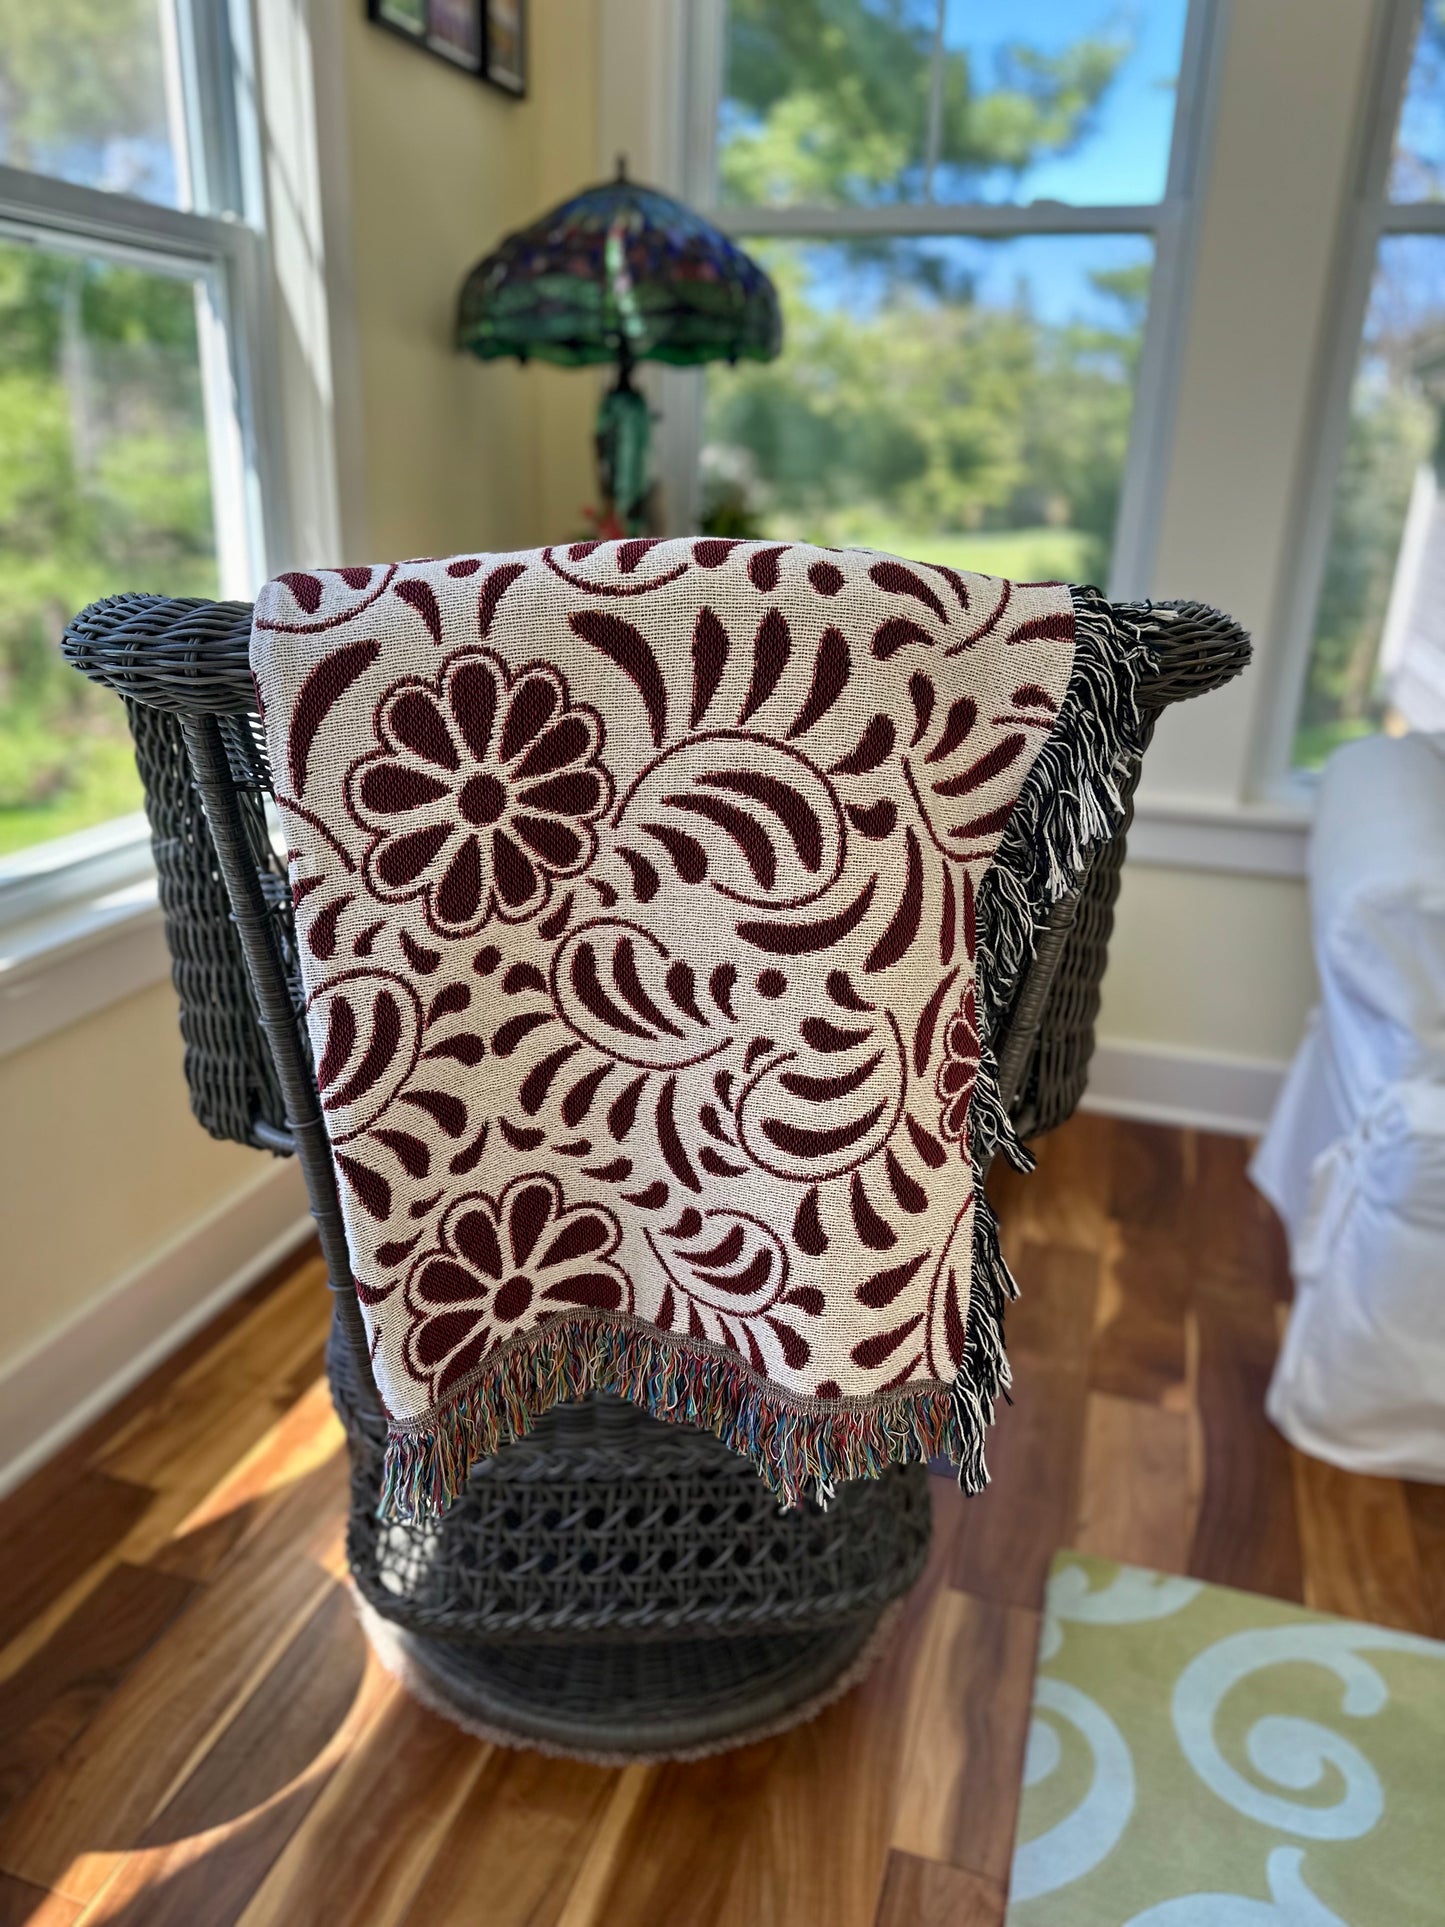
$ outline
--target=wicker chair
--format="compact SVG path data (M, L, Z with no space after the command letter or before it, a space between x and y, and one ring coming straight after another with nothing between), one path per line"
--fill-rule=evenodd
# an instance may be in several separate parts
M748 1465L708 1434L660 1423L618 1400L600 1396L552 1411L530 1436L474 1469L467 1492L439 1528L382 1524L376 1516L384 1437L304 1030L289 886L267 808L272 785L248 664L250 606L124 595L93 604L66 631L68 660L125 699L145 789L196 1117L213 1135L300 1159L335 1300L329 1376L352 1459L349 1564L374 1644L417 1694L469 1727L510 1741L599 1757L679 1756L739 1743L806 1717L856 1678L885 1634L890 1610L920 1574L930 1540L927 1474L916 1466L845 1486L829 1511L780 1512ZM1084 1088L1124 848L1124 829L1097 853L1079 892L1055 908L998 1044L1002 1094L1024 1136L1048 1131L1071 1114ZM1132 605L1158 669L1143 687L1149 725L1168 703L1215 688L1242 669L1250 647L1238 625L1199 604Z

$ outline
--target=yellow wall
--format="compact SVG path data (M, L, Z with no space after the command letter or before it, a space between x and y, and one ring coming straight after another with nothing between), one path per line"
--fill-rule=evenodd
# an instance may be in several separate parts
M591 0L534 0L530 9L532 89L521 103L457 74L367 22L361 5L347 5L344 42L351 240L361 399L367 558L533 545L581 532L580 508L596 498L590 440L597 382L589 372L478 361L455 353L452 342L456 297L466 271L507 234L596 177L596 9Z
M0 1060L0 1216L4 1223L3 1318L0 1322L0 1370L223 1201L255 1183L268 1160L242 1147L214 1142L191 1118L185 1090L174 992L162 982Z
M1113 1045L1138 1044L1278 1063L1287 1059L1297 1046L1316 988L1310 945L1307 895L1303 883L1272 878L1126 864L1098 1025L1100 1041Z

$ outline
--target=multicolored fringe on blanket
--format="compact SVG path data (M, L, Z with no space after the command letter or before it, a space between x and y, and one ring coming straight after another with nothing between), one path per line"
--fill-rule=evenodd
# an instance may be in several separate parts
M1122 779L1142 746L1134 690L1148 658L1094 591L987 579L862 551L709 539L616 543L288 575L267 586L257 605L252 654L287 833L307 1018L377 1384L390 1419L384 1516L435 1518L464 1486L471 1466L561 1401L606 1389L665 1419L706 1427L751 1460L783 1500L827 1499L839 1481L943 1453L969 1490L985 1483L984 1434L1008 1380L1002 1311L1013 1290L981 1183L997 1149L1028 1167L997 1093L994 1048L1047 913L1119 820Z

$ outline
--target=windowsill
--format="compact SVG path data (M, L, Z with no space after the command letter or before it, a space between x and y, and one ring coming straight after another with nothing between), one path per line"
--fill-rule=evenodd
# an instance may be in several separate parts
M1128 843L1128 860L1136 864L1298 880L1306 875L1310 829L1313 815L1311 790L1293 786L1276 798L1236 804L1214 798L1140 795Z
M7 920L0 928L0 1058L19 1050L167 977L169 962L154 870L145 849L145 873L118 882L101 877L87 893L75 893L26 919ZM137 868L132 849L128 868Z

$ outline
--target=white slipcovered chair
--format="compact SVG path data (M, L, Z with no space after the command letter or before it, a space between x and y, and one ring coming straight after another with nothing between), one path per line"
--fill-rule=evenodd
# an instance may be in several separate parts
M1280 1212L1289 1236L1296 1299L1266 1404L1271 1418L1298 1448L1352 1470L1445 1481L1445 735L1366 739L1338 751L1323 774L1309 861L1312 925L1322 995L1251 1168L1254 1181Z

